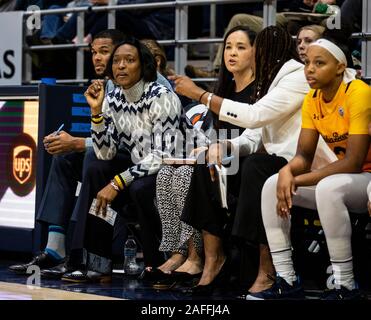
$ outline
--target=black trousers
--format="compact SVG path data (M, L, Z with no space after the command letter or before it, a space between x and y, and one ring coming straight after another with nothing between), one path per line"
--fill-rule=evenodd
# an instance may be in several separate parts
M221 208L216 187L211 181L208 169L203 165L196 166L193 175L184 210L183 209L182 220L199 230L205 230L212 234L222 238L226 236L227 225L232 222L232 235L242 239L247 243L257 246L259 244L267 244L267 241L261 214L261 194L262 188L266 180L272 175L276 173L287 163L286 159L271 154L253 154L241 159L239 173L235 178L228 176L228 192L235 196L234 199L236 203L231 205L229 212ZM232 216L233 222L228 221Z
M217 188L217 184L212 182L208 168L204 165L200 164L195 166L183 211L180 219L200 231L204 230L223 239L226 234L225 230L228 223L230 210L223 209L220 204L219 194ZM228 189L230 189L231 181L233 179L238 180L238 176L228 176ZM228 198L228 205L230 204L229 197Z
M74 238L74 249L78 249L77 245L83 242L84 251L86 257L83 261L89 269L105 273L110 271L111 258L112 254L112 238L114 229L109 223L102 219L88 213L92 201L100 190L107 185L114 175L127 169L132 165L130 156L126 155L117 155L111 162L110 170L102 170L99 164L95 161L90 161L87 165L79 198L77 203L81 202L79 208L81 211L74 210L74 215L80 223L75 227ZM145 264L148 266L157 266L163 263L164 259L163 254L158 251L161 237L161 225L160 218L154 205L155 191L156 175L151 175L137 179L113 201L112 208L120 214L124 205L131 204L135 211L136 218L140 226L140 234ZM72 264L78 264L75 260ZM84 219L86 223L81 223Z
M115 161L108 161L98 160L95 155L93 148L88 148L87 152L75 152L63 155L57 155L53 157L52 164L50 169L46 186L36 217L37 221L49 225L56 225L64 227L66 230L70 225L71 220L79 232L74 236L71 248L83 248L83 234L87 216L81 213L87 211L89 204L85 202L87 181L81 189L78 200L75 196L78 182L83 182L86 176L86 172L89 167L99 167L101 172L111 172L112 165Z
M58 225L64 227L69 232L67 247L71 255L70 264L79 266L82 262L81 253L84 246L86 219L91 202L94 195L90 195L90 175L95 172L101 177L109 176L112 178L112 168L128 157L119 151L114 160L106 161L97 159L93 149L89 148L86 152L79 153L75 152L64 155L58 155L53 157L52 164L50 169L46 186L37 215L37 221L47 225ZM118 217L116 220L113 233L113 240L122 238L125 227L125 219ZM78 181L82 182L79 196L76 201L76 189Z
M71 215L71 221L74 226L74 230L72 239L71 248L73 251L80 250L84 247L85 229L87 215L93 198L96 197L97 192L107 185L110 180L114 177L113 169L119 167L123 161L125 168L132 164L127 153L118 152L112 160L99 160L96 156L93 150L86 153L83 164L83 169L81 181L82 183L79 195ZM92 176L98 179L106 181L95 187L99 189L94 195L90 193Z
M287 160L285 158L267 154L260 154L256 153L246 157L241 168L241 182L236 213L234 220L232 231L233 236L240 238L253 245L268 244L262 219L261 208L261 193L264 184L269 177L278 172L281 168L287 164Z
M72 213L75 205L75 195L77 183L82 180L84 158L90 154L95 152L91 149L91 151L79 153L75 152L64 155L58 155L54 156L51 165L46 186L37 215L37 221L48 224L58 225L67 228Z

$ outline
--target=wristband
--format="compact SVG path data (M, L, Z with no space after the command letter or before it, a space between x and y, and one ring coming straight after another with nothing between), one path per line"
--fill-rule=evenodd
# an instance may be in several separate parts
M93 118L92 116L91 121L92 122L95 124L98 124L102 123L104 118L102 117L104 116L101 116L97 118Z
M123 180L121 180L119 175L116 175L113 180L114 180L116 185L118 186L120 190L123 190L126 185L124 185L126 184L121 181Z
M209 110L210 106L210 105L212 97L214 94L213 93L209 93L208 97L207 98L207 104L206 105Z

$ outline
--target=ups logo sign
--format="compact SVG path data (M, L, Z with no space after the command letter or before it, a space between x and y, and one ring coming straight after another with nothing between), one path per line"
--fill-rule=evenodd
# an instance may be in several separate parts
M31 176L32 164L32 149L28 146L19 146L13 149L13 173L14 177L20 184L24 184Z
M32 137L24 133L20 133L13 142L11 149L9 153L9 179L10 185L14 193L20 196L25 196L31 192L35 185L36 146L35 142Z

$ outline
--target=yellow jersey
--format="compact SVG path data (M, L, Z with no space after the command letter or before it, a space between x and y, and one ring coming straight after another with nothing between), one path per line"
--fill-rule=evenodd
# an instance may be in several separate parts
M341 83L334 98L330 102L326 103L322 97L322 93L320 89L313 89L309 91L304 100L302 108L302 128L317 130L339 159L343 159L346 153L348 136L354 134L368 134L368 125L371 120L371 89L367 84L360 80L354 80L347 84ZM362 170L371 172L371 148L369 147L368 153Z

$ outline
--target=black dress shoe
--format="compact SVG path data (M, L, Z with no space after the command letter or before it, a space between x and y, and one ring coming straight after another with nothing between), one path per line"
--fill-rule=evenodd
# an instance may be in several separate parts
M176 286L183 286L189 282L193 282L195 280L200 278L202 274L202 272L195 274L190 274L186 272L180 272L174 271L169 274L165 274L166 276L165 278L157 281L153 284L153 288L157 290L167 290L171 289Z
M55 279L61 279L62 276L66 273L70 271L72 271L69 267L68 269L68 264L69 263L65 262L54 267L46 269L42 269L41 272L41 276L42 278Z
M29 266L35 265L40 267L40 269L51 268L56 266L62 262L64 262L64 258L63 261L57 261L51 257L45 252L43 252L33 258L29 263L14 265L8 266L8 270L18 274L27 275L27 270Z
M216 288L223 287L227 282L227 280L230 274L231 261L230 259L226 259L223 264L219 272L215 277L209 284L205 285L198 285L182 290L183 293L193 296L207 296L212 295L212 294Z
M64 281L79 283L86 283L88 282L93 283L98 282L103 283L107 283L112 281L112 275L110 274L104 274L99 272L88 270L74 270L76 271L66 273L60 278Z

